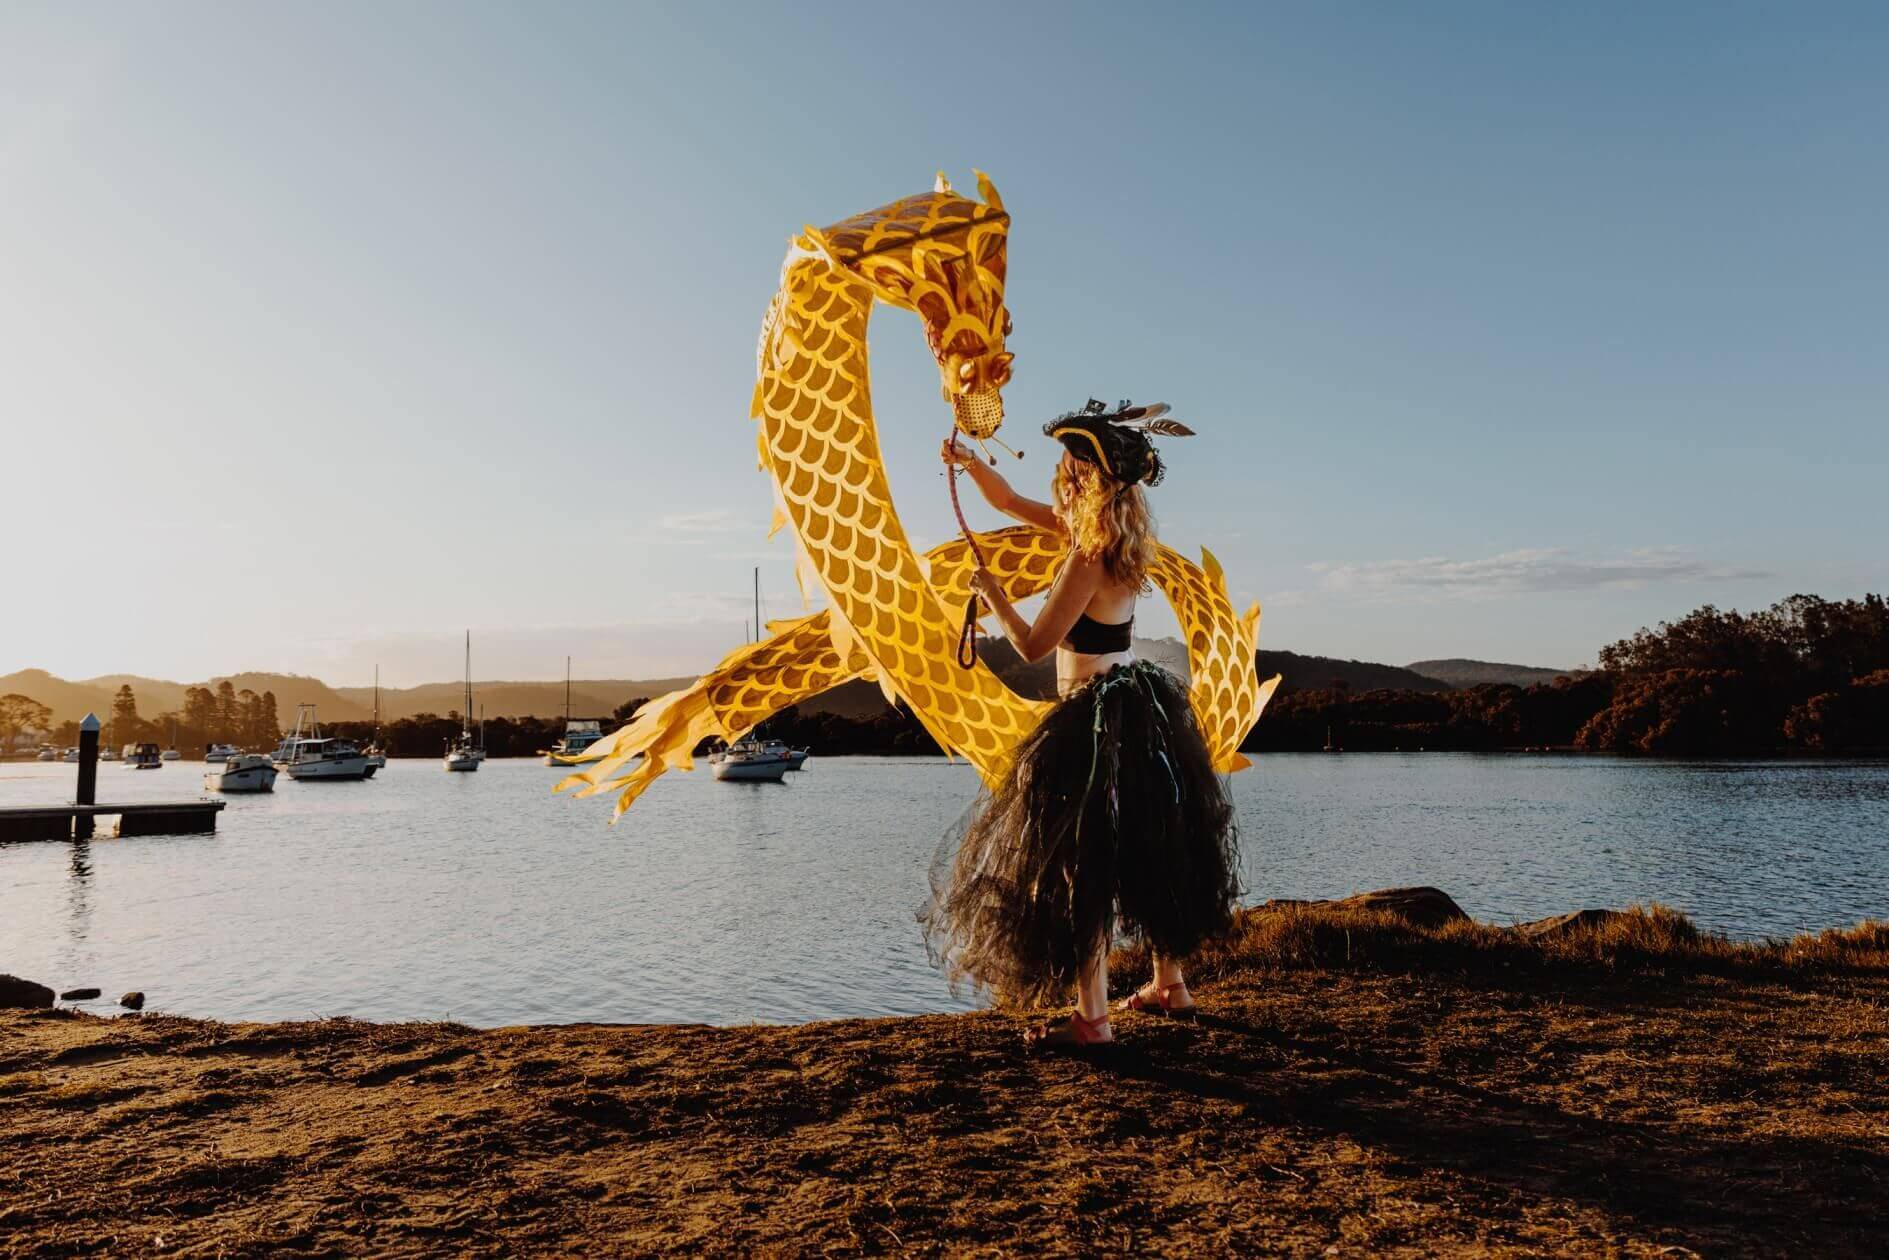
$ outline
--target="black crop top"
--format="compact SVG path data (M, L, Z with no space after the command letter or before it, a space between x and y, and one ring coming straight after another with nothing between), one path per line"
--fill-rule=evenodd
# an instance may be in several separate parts
M1104 623L1094 620L1084 612L1071 628L1064 641L1064 646L1077 653L1091 655L1115 653L1130 650L1132 643L1133 616L1121 623Z

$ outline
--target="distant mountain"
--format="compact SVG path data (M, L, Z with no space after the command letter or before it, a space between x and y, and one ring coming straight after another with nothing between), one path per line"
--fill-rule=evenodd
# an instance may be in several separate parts
M1581 671L1489 662L1460 658L1418 661L1406 667L1411 671L1446 682L1453 688L1462 689L1484 684L1505 684L1525 687L1539 683L1551 683L1557 676L1578 675Z
M111 711L111 692L99 690L91 685L64 680L38 669L27 669L0 677L0 694L21 694L53 709L54 723L81 720L87 712L94 712L103 720L109 720Z
M367 689L370 705L357 704L318 679L293 674L249 672L188 683L118 673L79 681L64 680L35 668L0 677L0 694L11 692L27 695L52 709L54 723L80 720L89 711L109 722L116 692L122 684L131 686L141 718L154 718L163 713L182 711L186 687L203 686L214 690L226 677L238 693L246 689L257 693L274 692L279 716L286 723L292 721L297 703L316 702L322 720L362 720L371 717L371 687Z
M560 716L565 708L565 685L563 681L473 681L475 715L481 706L488 717ZM609 717L620 704L635 698L651 699L694 682L694 678L668 678L645 680L572 680L570 708L575 717ZM382 718L392 720L428 713L442 716L461 709L464 683L457 681L422 684L411 688L381 688ZM343 702L371 717L374 688L352 686L334 689Z
M1282 673L1288 689L1324 689L1341 679L1355 692L1389 688L1434 693L1490 682L1525 684L1548 681L1567 671L1457 659L1418 662L1407 668L1264 649L1256 654L1260 676ZM108 720L117 687L130 684L144 718L181 710L187 685L217 687L221 676L195 685L131 675L108 675L74 682L60 678L32 668L0 677L0 694L21 693L51 707L55 722L81 719L88 710ZM228 676L236 690L273 691L283 723L292 722L297 703L315 703L324 721L362 721L372 717L373 688L356 686L333 688L315 678L290 674L251 672ZM490 717L555 716L564 712L564 682L474 681L474 703ZM644 680L573 680L570 706L574 716L606 717L628 699L652 698L691 684L694 678L676 677ZM980 637L980 656L1014 691L1044 699L1055 695L1054 660L1023 664L1005 639ZM381 690L382 715L386 720L458 711L463 683L440 682ZM855 680L803 703L803 711L862 718L883 711L887 704L877 684ZM1188 671L1185 645L1173 639L1136 639L1137 654L1185 677Z
M1437 693L1454 689L1452 684L1410 669L1382 664L1262 649L1256 655L1259 674L1263 679L1277 673L1283 675L1282 687L1294 690L1317 690L1331 688L1335 682L1343 682L1354 692L1387 689Z

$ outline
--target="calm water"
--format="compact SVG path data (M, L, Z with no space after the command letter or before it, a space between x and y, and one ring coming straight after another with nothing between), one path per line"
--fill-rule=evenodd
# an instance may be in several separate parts
M0 969L61 987L144 988L154 1009L235 1020L342 1015L379 1019L450 1018L473 1024L582 1021L778 1021L961 1008L928 965L912 918L935 846L976 790L970 769L933 760L817 759L782 785L717 784L704 772L667 775L612 829L606 803L551 796L558 772L532 761L489 761L477 775L445 774L435 761L395 761L371 783L296 784L283 776L274 795L229 798L216 835L0 845ZM1435 754L1274 756L1235 777L1251 899L1330 896L1400 884L1437 884L1477 917L1500 922L1655 898L1693 914L1702 925L1742 936L1792 933L1889 915L1889 765L1839 762L1689 763ZM100 765L102 799L197 797L203 766L182 761L150 773ZM0 805L69 800L76 767L13 762L0 767Z

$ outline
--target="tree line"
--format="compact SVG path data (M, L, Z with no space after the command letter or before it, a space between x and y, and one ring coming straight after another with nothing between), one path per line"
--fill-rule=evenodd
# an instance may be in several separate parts
M148 718L139 714L135 690L126 683L115 692L110 716L101 730L101 748L146 742L198 751L213 743L225 743L257 750L274 750L281 734L276 698L271 690L258 694L247 688L237 690L227 679L215 688L187 687L182 711L165 711ZM79 740L79 723L71 719L54 725L50 708L19 694L0 695L0 750L10 751L14 738L26 732L40 732L47 742L60 747L75 746Z
M1486 750L1540 748L1694 756L1751 755L1791 751L1833 754L1889 751L1889 603L1872 594L1842 602L1798 594L1752 614L1708 606L1600 649L1597 670L1529 686L1491 684L1444 692L1306 685L1289 677L1241 748L1246 751ZM214 690L191 687L182 713L141 719L129 685L119 689L108 738L117 742L169 740L170 720L176 718L180 748L222 741L261 750L273 749L280 736L273 693L235 692L227 681ZM940 748L905 705L898 705L859 719L789 707L762 723L756 733L829 755L873 753L937 754ZM460 715L451 713L403 718L380 727L379 745L393 756L436 756L461 729ZM562 736L561 718L496 718L484 723L486 750L494 757L533 755ZM50 714L27 696L0 696L0 737L42 728ZM371 722L341 722L325 729L364 744L377 735ZM620 706L604 724L606 732L623 725L647 701L639 697ZM52 734L54 744L77 743L77 725L68 721Z
M1249 750L1315 750L1328 745L1351 750L1418 749L1483 750L1540 747L1686 756L1737 756L1798 751L1825 754L1889 751L1889 604L1873 593L1857 600L1834 601L1798 594L1752 614L1708 606L1604 647L1596 671L1527 687L1488 685L1441 693L1377 690L1354 694L1344 687L1282 689L1243 746Z

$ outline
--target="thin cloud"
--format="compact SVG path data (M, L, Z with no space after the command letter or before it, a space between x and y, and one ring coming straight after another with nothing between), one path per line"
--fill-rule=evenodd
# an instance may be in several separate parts
M705 511L667 514L658 519L659 528L671 534L688 536L722 534L753 528L752 523L733 511L725 509L714 509Z
M1658 584L1765 579L1773 575L1761 570L1719 566L1678 547L1632 549L1613 555L1584 555L1564 548L1520 549L1485 558L1464 560L1431 557L1351 563L1319 562L1307 567L1316 576L1318 593L1366 602L1427 602L1455 599L1490 599L1525 594L1644 588Z

